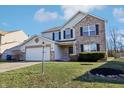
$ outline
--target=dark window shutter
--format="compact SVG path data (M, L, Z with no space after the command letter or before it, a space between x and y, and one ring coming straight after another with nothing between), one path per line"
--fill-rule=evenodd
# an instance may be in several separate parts
M84 52L84 45L82 43L80 47L81 47L81 52Z
M96 35L99 35L99 25L98 24L94 25L96 26Z
M55 40L55 33L53 31L53 40Z
M100 44L97 44L97 51L100 51Z
M59 32L59 40L61 40L61 32Z
M80 27L80 36L83 36L83 27Z
M64 40L65 38L65 30L64 32Z
M71 38L73 38L73 29L69 30L71 31Z

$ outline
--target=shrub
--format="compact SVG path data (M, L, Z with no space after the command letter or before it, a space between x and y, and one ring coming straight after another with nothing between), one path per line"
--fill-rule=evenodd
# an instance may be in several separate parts
M70 54L70 61L78 61L78 55L76 54Z
M106 58L106 56L105 52L82 52L80 53L79 54L78 61L91 62L95 62L102 59Z

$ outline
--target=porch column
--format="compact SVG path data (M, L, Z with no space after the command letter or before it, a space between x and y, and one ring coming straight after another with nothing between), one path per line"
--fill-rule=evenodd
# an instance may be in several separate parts
M74 42L73 45L73 54L76 54L76 42Z

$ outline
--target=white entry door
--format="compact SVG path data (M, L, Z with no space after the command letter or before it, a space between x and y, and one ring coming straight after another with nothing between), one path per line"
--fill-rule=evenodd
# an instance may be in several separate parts
M43 53L43 48L41 47L36 47L34 48L27 48L26 51L26 60L29 61L42 61ZM50 59L50 47L45 47L44 50L44 59L45 61L49 61Z

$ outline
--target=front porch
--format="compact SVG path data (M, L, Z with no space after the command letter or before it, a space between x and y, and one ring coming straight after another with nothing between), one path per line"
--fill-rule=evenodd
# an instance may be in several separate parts
M59 41L58 46L61 52L61 55L60 60L69 61L70 60L69 55L72 54L76 54L76 41L63 41L65 42L60 42Z

